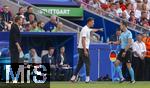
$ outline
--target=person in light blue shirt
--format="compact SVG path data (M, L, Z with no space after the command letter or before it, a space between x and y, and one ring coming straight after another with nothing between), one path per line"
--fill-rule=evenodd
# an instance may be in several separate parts
M121 42L120 46L121 44L121 49L125 49L126 47L127 45L128 47L128 40L131 39L132 39L132 34L127 28L126 31L121 33L120 37L119 38L119 39ZM131 47L131 46L130 45L130 47Z
M122 61L123 65L125 63L129 71L129 72L131 79L131 83L135 83L134 73L133 69L131 65L132 57L132 51L131 47L133 42L132 35L132 34L127 28L128 25L127 22L123 21L120 23L120 27L123 32L121 34L118 42L114 42L117 44L120 44L121 45L121 49L117 57L117 60L115 62L115 71L119 73L119 76L121 80L120 81L120 82L124 82L125 80L122 74L122 71L120 67L119 66Z
M25 54L24 58L26 58L27 62L27 63L31 64L35 63L33 64L41 64L41 62L42 62L40 57L37 55L36 50L32 48L33 49L30 49L29 53Z

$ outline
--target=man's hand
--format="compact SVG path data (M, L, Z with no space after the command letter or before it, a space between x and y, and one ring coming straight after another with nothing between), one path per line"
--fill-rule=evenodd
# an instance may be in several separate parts
M139 59L144 60L145 56L146 55L143 55L139 57L141 58Z
M54 65L50 65L50 68L56 68L56 66Z
M88 56L88 51L86 50L85 49L84 54L87 58Z
M21 47L18 47L19 54L21 51L22 53L22 51Z

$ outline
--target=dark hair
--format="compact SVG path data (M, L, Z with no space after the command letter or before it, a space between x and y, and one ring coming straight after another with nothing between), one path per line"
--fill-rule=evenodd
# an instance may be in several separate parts
M10 7L8 5L4 5L3 7Z
M27 9L28 11L31 7L32 9L32 6L28 6Z
M140 36L144 35L140 33L135 36Z
M40 26L42 22L43 24L43 21L38 21L37 24L37 26Z
M128 26L128 22L123 20L123 21L120 22L127 27Z
M133 10L132 12L131 10L130 15L132 15L132 13L135 14Z
M87 23L94 20L94 18L90 17L87 19Z
M54 47L49 47L48 50L55 49Z
M30 23L31 25L35 23L37 23L37 21L31 21Z
M119 28L115 31L121 31L121 29Z
M25 7L19 7L19 11L23 8Z
M17 22L21 19L23 18L20 16L16 16L15 18L15 22Z

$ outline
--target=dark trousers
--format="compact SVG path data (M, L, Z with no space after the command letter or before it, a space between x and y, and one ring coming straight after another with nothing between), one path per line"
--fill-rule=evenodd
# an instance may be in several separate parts
M79 54L79 58L76 70L75 71L74 75L77 75L79 72L84 63L85 63L86 69L86 76L89 76L90 74L90 58L89 54L87 55L89 56L85 56L84 51L83 49L78 49ZM89 52L87 49L88 53L90 53Z
M56 74L57 76L57 80L56 78L57 81L61 80L65 81L69 81L71 76L71 69L65 69L61 67L60 66L57 70ZM63 74L63 77L60 76Z
M144 76L145 64L145 60L141 60L140 57L134 57L133 55L133 68L135 72L135 79L138 81L143 81L145 77Z
M55 81L56 80L55 77L57 78L56 75L56 70L58 69L54 68L50 68L50 75L51 73L50 78L51 81Z
M150 58L145 58L145 79L146 81L150 81Z
M17 71L18 71L19 65L19 51L14 49L15 50L10 50L11 60L11 67L14 73L15 75Z

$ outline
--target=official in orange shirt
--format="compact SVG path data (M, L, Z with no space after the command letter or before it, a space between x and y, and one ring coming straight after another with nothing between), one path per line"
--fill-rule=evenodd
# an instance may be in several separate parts
M145 79L146 81L150 81L150 36L146 35L148 34L143 34L143 42L144 42L146 46L146 50L145 63Z

